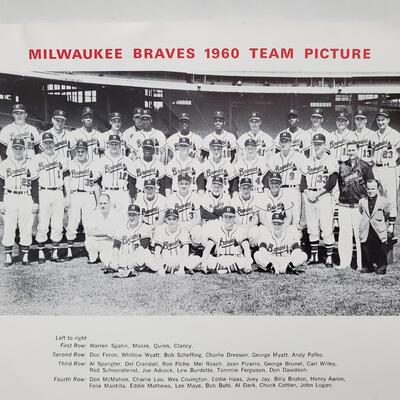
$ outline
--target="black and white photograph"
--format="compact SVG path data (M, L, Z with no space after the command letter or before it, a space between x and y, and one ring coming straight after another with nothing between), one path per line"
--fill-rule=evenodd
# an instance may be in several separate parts
M161 71L109 72L42 72L0 73L0 200L1 222L0 315L317 315L399 315L398 295L399 269L397 204L400 168L400 76L354 74L320 75L260 74L199 74Z

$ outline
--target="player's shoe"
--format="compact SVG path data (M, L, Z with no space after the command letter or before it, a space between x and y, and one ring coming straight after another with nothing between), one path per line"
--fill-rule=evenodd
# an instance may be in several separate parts
M311 255L310 259L308 260L307 264L311 265L314 264L318 264L319 262L318 256Z
M194 271L191 269L186 269L186 273L189 275L194 275Z
M180 276L185 276L185 272L184 267L180 267L175 273L175 275Z
M87 264L91 265L99 263L98 262L98 258L94 260L90 260L90 258L87 262ZM107 268L107 267L103 268L101 269L103 270Z
M6 268L10 266L13 262L12 258L10 254L6 254L5 256L5 260L3 266L4 267Z
M343 265L336 265L334 268L337 270L342 270L349 269L349 266Z
M327 267L325 268L333 268L332 258L329 255L326 260L325 266Z
M137 275L136 271L134 269L124 268L119 268L117 272L115 273L114 277L117 278L128 278L133 277Z
M70 247L68 247L67 251L67 255L65 259L65 261L71 261L73 257L72 254L72 248Z
M43 250L39 250L39 255L38 264L44 264L46 262L46 258L45 257L44 252Z
M251 268L249 269L245 269L243 270L244 274L251 274L252 273L252 269Z

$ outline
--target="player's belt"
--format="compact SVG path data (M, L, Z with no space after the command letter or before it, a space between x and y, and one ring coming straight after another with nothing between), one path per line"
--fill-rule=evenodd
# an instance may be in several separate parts
M377 163L373 165L379 167L384 167L389 165L389 163L383 163L385 164L380 163Z
M124 188L116 187L104 187L104 190L108 190L115 191L124 190Z
M70 191L71 195L73 193L79 192L77 193L93 193L85 190L75 189L77 190L72 190Z
M7 188L6 192L8 193L15 194L27 194L27 191L18 191L8 190Z
M339 207L340 206L351 208L356 208L358 207L358 203L350 204L339 203Z
M319 189L315 188L309 188L306 190L315 191L319 191Z
M298 185L282 185L279 187L284 188L297 188L300 186Z
M52 190L50 191L62 190L62 187L46 187L40 186L40 190Z

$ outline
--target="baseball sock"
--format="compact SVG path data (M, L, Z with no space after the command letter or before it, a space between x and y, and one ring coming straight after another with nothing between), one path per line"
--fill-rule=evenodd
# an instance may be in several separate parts
M70 257L72 257L72 250L74 242L75 241L69 240L67 242L68 249L67 252L67 256Z
M325 244L327 259L327 263L332 263L333 248L333 244Z
M38 251L39 249L38 255L39 259L45 259L44 250L45 246L44 243L38 243L37 245Z
M5 260L7 263L11 263L12 261L12 254L13 246L5 246Z
M310 241L311 249L311 257L313 261L318 262L318 248L319 242L317 241L312 241L311 243Z
M54 243L53 241L52 246L52 259L58 259L58 247L59 243Z
M21 246L22 256L22 261L24 262L28 262L28 256L29 250L29 246Z

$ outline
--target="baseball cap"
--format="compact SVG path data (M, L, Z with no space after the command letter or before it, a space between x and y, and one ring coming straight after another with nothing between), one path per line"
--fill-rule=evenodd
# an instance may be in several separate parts
M146 109L143 109L141 115L139 116L143 119L144 118L151 118L149 119L153 118L151 116L150 110Z
M223 147L223 142L221 140L217 139L212 139L209 146L212 147Z
M247 138L244 144L245 147L250 146L256 147L257 146L257 142L253 139L252 138L248 138L248 140Z
M252 182L251 178L245 177L244 177L240 180L240 184L238 185L243 186L248 185L252 186Z
M326 141L325 135L321 134L322 133L318 133L313 136L313 143L325 143Z
M260 121L261 119L261 117L259 113L257 112L253 112L250 114L249 121L251 120L255 120Z
M359 109L355 115L354 118L365 119L367 118L363 110Z
M377 114L377 116L381 115L386 117L389 118L390 118L389 110L381 108L381 110L380 108Z
M282 178L280 173L278 172L272 172L269 178L269 182L273 181L282 182Z
M128 207L128 214L140 214L140 207L138 205L134 204L130 204Z
M279 135L279 140L280 142L284 142L291 141L292 139L291 133L287 131L282 131Z
M88 145L86 141L82 140L78 140L76 146L76 148L82 148L87 150L88 149Z
M111 112L109 115L109 120L116 119L120 119L122 118L122 114L118 112Z
M272 222L278 223L276 222L283 224L284 222L285 217L284 213L280 212L273 212L272 217L271 216Z
M214 176L212 179L212 184L216 183L222 185L224 184L224 181L222 176Z
M288 117L292 115L296 117L299 117L299 115L298 111L294 109L290 109L288 113Z
M154 143L152 139L145 139L142 144L142 147L149 147L153 148L155 147Z
M190 146L190 142L189 138L185 137L180 137L178 143L179 146Z
M313 111L311 116L314 117L312 116L323 118L323 110L319 108L315 108Z
M44 132L42 135L42 142L52 142L50 141L54 142L54 137L52 133L50 132Z
M184 180L190 182L191 180L190 176L186 173L182 173L178 175L178 182Z
M156 180L153 178L149 179L144 180L144 188L147 187L156 187Z
M81 116L83 117L87 115L95 116L94 115L94 113L92 108L90 107L84 107L82 110Z
M119 143L121 142L120 136L117 134L110 134L109 137L108 143L114 142Z
M139 107L135 107L133 111L133 116L135 117L139 117L141 116L143 112L143 108Z
M62 118L66 120L67 119L66 116L66 112L62 110L54 110L53 114L53 118Z
M170 216L177 218L179 218L179 214L177 210L173 209L169 208L171 209L167 209L165 214L165 218L172 217Z
M19 138L14 138L12 141L12 147L25 147L25 141L23 139Z
M221 119L225 119L225 117L224 112L220 111L216 111L215 113L214 111L214 119L221 118Z
M336 120L344 120L349 121L348 114L345 112L339 112L337 116Z
M21 104L22 103L18 103L14 105L13 104L12 112L16 112L20 111L22 112L26 112L26 109L25 105Z
M222 215L227 214L235 216L236 215L236 211L234 207L230 206L225 206L222 210Z
M186 120L190 121L190 117L188 113L184 112L180 114L179 119L180 120Z

